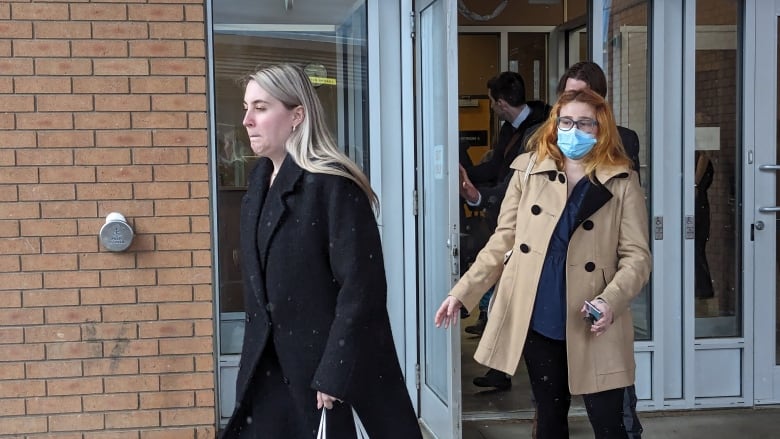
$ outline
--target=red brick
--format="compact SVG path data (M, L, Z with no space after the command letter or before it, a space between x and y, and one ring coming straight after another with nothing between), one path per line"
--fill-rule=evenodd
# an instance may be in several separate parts
M73 161L72 152L68 150L47 149L49 150L18 150L16 153L17 165L22 166L70 165L72 165Z
M35 38L47 38L64 40L73 39L86 39L92 37L92 31L90 23L75 22L69 21L48 21L46 22L34 22L34 30Z
M146 75L150 74L149 63L146 59L129 59L125 58L109 59L98 59L93 59L94 70L94 74L99 76L102 75L106 76L117 75L125 76L128 75Z
M111 394L84 396L83 401L84 411L89 412L95 412L121 410L137 410L139 407L139 395L123 393L124 394Z
M100 283L99 273L93 272L81 272L52 272L44 273L44 284L46 288L72 288L95 287Z
M203 199L177 200L158 200L156 204L156 214L163 216L172 215L176 216L183 215L208 215L210 207L209 199ZM205 247L194 246L188 248L201 249ZM197 234L193 234L193 236L197 236Z
M51 113L53 112L41 113L31 113L33 114L20 113L16 115L17 125L17 129L56 129L60 130L73 128L73 119L71 114L67 113Z
M92 323L81 325L81 332L84 340L126 340L138 338L137 323L124 323Z
M0 290L17 290L38 289L42 287L41 273L0 273ZM5 325L6 322L0 319Z
M189 154L190 163L200 163L207 164L210 159L210 153L208 149L204 147L198 147L194 148L188 148Z
M183 233L190 232L190 221L189 217L150 217L146 218L136 218L134 222L136 232L141 233L155 233L159 234L176 233ZM145 259L148 256L144 255Z
M128 411L130 412L107 413L105 414L106 424L106 428L112 429L117 428L132 428L153 427L160 426L160 414L156 411Z
M99 209L99 216L104 217L112 212L122 212L128 218L147 216L154 216L154 202L145 200L141 201L135 200L121 200L117 201L111 200L105 200L98 203ZM133 243L134 250L141 250L146 249L141 244L150 237L146 236L136 236Z
M43 310L39 309L0 309L0 321L4 326L31 325L42 324L44 323L43 316Z
M85 113L75 113L73 116L75 129L104 129L108 128L115 129L130 128L130 115L126 112L89 112Z
M183 268L176 268L162 269L158 270L158 285L164 285L187 284L198 283L210 283L212 276L211 268L199 268L201 267Z
M90 378L74 378L52 379L47 381L48 396L63 395L79 395L98 394L103 393L103 379L96 377Z
M128 5L128 15L130 20L147 22L162 21L178 22L184 20L184 11L182 5L162 5L157 4L153 5Z
M149 38L148 27L146 23L136 22L97 22L92 25L93 31L92 39L108 39L131 40L138 39L145 40Z
M152 166L106 166L97 168L97 182L142 182L151 181L153 177Z
M108 304L131 303L136 303L135 290L133 287L121 287L113 288L101 287L103 288L89 289L81 289L81 300L83 304Z
M130 57L147 58L157 58L161 57L170 58L180 58L185 56L185 46L183 41L134 41L130 42Z
M71 14L69 19L76 21L84 20L89 21L125 20L128 18L125 4L70 4L70 10Z
M139 329L139 336L143 338L180 337L190 337L194 336L193 325L190 321L169 321L167 322L145 322L140 324ZM187 360L190 364L191 368L191 360Z
M143 409L180 408L195 407L194 393L191 391L184 391L182 392L170 392L148 393L144 393L140 395L140 408Z
M35 362L30 362L26 364L26 374L27 378L59 378L80 377L82 374L81 361L76 360L72 361L59 361L45 360L47 361Z
M205 198L209 197L211 188L209 184L205 182L190 182L191 194L192 198Z
M185 20L190 21L201 22L205 20L204 9L202 5L185 5Z
M78 268L76 255L26 255L22 257L22 266L24 271L50 271L73 270L77 270Z
M96 131L97 145L103 147L116 147L151 146L151 132L147 130L134 130L104 131Z
M193 296L192 291L192 286L188 285L167 285L163 286L138 287L138 302L187 302L192 301Z
M208 132L204 130L160 130L155 132L154 131L153 144L155 146L181 146L186 147L199 146L206 147L208 140ZM164 96L157 96L153 99L157 99L168 98ZM203 98L198 97L198 101Z
M20 221L16 220L0 220L0 237L18 237L20 234ZM27 244L28 244L28 240L17 240L16 247L18 248ZM1 270L4 271L16 271L14 270ZM30 251L31 254L35 251ZM4 241L4 245L7 243Z
M15 186L5 185L7 186L0 186L0 202L13 202L18 201L17 191ZM0 227L0 236L6 236L1 234L4 233L9 229L7 229ZM2 165L5 166L13 166L11 165Z
M41 216L44 218L65 218L94 217L97 213L97 204L93 201L71 201L67 202L55 202L41 203Z
M196 392L196 406L201 407L214 407L215 405L214 392L210 390L202 390Z
M103 345L98 342L63 342L61 343L52 343L46 344L46 356L47 360L56 359L54 360L65 359L92 358L98 358L103 356Z
M79 305L79 294L77 289L59 289L57 290L49 290L27 291L23 291L23 301L24 307L33 307L52 306L50 307L69 305Z
M126 41L108 40L77 40L71 42L72 56L76 57L99 58L105 57L112 58L119 58L128 56L128 44Z
M161 424L164 426L183 426L203 424L212 424L215 422L214 417L214 410L207 408L192 408L188 409L161 410L160 414Z
M5 75L32 75L34 71L34 64L32 59L19 58L17 59L0 59L0 74ZM22 79L16 79L20 81Z
M73 185L57 184L39 184L35 185L19 185L19 201L35 201L68 200L75 200L75 189Z
M91 95L74 95L76 94L64 95L42 95L37 98L37 105L38 111L63 112L73 112L94 111L93 98ZM71 147L76 145L67 145Z
M4 399L0 401L0 416L5 417L10 416L25 415L25 401L22 399Z
M3 380L20 379L20 380L25 378L25 374L24 365L21 363L0 363L0 379ZM1 398L0 402L3 401Z
M163 339L159 340L160 353L164 355L177 355L182 354L205 353L213 352L214 349L212 337L194 337L190 338L185 338Z
M131 115L133 128L155 128L159 129L168 128L187 128L187 117L186 113L176 112L151 112L149 113L134 113Z
M13 20L30 20L34 21L45 20L68 20L68 4L42 3L34 3L30 4L20 3L15 3L11 5L11 14Z
M15 152L14 150L0 150L0 166L5 167L11 167L16 165ZM7 186L4 188L8 189L11 188Z
M205 28L203 23L151 23L149 26L149 37L152 39L160 39L164 40L171 39L205 39Z
M3 41L0 41L0 56L5 57L12 57L12 50L11 41L7 40Z
M169 427L162 430L147 430L141 431L140 439L195 439L195 432L193 428L174 429ZM199 437L196 439L213 439L216 435L212 432L210 436Z
M101 309L97 306L85 306L62 306L55 308L49 308L45 310L47 324L57 324L78 323L97 322L101 321Z
M24 328L18 327L14 327L10 328L0 328L0 344L19 344L24 343Z
M123 269L135 267L135 255L131 253L112 253L108 254L100 252L102 253L83 253L78 255L79 265L80 268L90 270Z
M125 183L93 183L91 184L77 184L76 186L77 196L79 200L122 199L133 199L132 185Z
M35 168L12 168L8 169L3 169L3 171L0 175L0 183L12 184L27 183L37 183L37 173ZM3 212L5 217L8 216Z
M3 35L3 38L18 39L29 39L33 37L32 26L32 22L26 22L0 21L0 35Z
M138 359L126 358L114 358L110 359L99 359L83 360L84 376L126 375L134 375L138 374Z
M0 100L0 112L28 112L35 111L35 96L20 95L14 96L4 95L2 100Z
M62 431L76 431L81 432L91 430L101 430L105 428L104 419L104 415L100 414L92 414L78 413L80 414L56 415L49 416L49 430L53 432Z
M212 321L208 320L200 320L195 322L195 336L213 336L214 329Z
M150 96L132 94L134 95L113 94L111 95L101 95L95 96L95 109L98 111L148 111L151 109Z
M25 148L36 147L35 131L18 131L16 132L4 132L2 137L0 135L0 147Z
M27 410L28 414L47 414L70 413L74 413L81 412L81 399L76 396L61 396L57 397L40 397L30 398L26 400Z
M63 342L81 341L81 331L79 327L74 325L50 325L25 327L24 329L24 335L26 343Z
M205 94L207 91L207 83L205 77L191 77L187 79L187 93L198 93ZM200 128L205 128L205 125L199 125L197 126L191 126L191 128L202 127ZM196 42L190 42L194 44Z
M104 350L111 358L122 357L146 357L155 356L159 354L158 344L156 340L114 340L102 342Z
M19 308L22 306L21 301L21 291L0 291L0 308ZM3 334L3 329L4 328L0 327L0 334ZM0 339L2 339L1 335Z
M30 397L37 396L44 396L46 389L46 382L42 380L34 380L28 379L26 380L5 380L0 387L0 398ZM8 433L8 430L3 430L0 423L0 430L4 433Z
M98 94L113 93L129 93L129 80L125 77L76 77L72 79L73 83L73 93L94 93Z
M44 356L43 345L35 344L27 344L25 345L17 344L11 345L0 345L0 358L4 361L20 361L43 360Z
M115 322L146 321L157 320L157 307L154 305L118 305L114 306L105 306L103 312L103 319L107 322Z
M92 61L89 59L59 59L55 58L51 59L35 59L35 71L37 75L57 75L80 76L92 74Z
M133 185L133 193L135 199L162 199L185 198L189 198L189 183L185 182L156 182L152 183L137 183Z
M153 75L206 75L206 67L205 60L201 59L160 59L153 58L149 59L150 67L149 73Z
M30 94L68 93L71 93L71 83L69 78L63 77L42 77L27 76L14 78L15 93Z
M130 150L117 149L113 148L91 148L88 150L82 150L82 149L75 151L75 163L79 165L99 165L103 166L112 165L127 165L131 164Z
M43 219L39 220L31 219L20 222L22 236L67 236L74 235L77 229L75 220L64 219L60 220L56 219Z
M137 431L127 431L111 430L113 431L97 432L85 432L83 438L84 439L138 439L140 433ZM80 435L77 439L83 439ZM37 439L35 438L29 438L32 439Z
M49 166L40 169L40 183L54 183L56 182L63 183L94 182L95 180L95 167L86 166L47 167Z
M12 41L13 47L13 54L17 57L71 57L71 49L68 41L46 40L17 40Z
M211 248L211 236L208 234L198 234L193 233L189 234L173 234L159 235L157 238L157 251L172 250L195 249L207 249Z
M152 111L205 111L207 106L206 97L205 95L160 95L152 97ZM199 141L196 145L205 145L205 142ZM203 136L205 141L205 133L200 132ZM188 147L193 145L184 145Z
M213 389L214 385L214 377L213 373L193 373L189 374L172 374L160 376L160 390L188 390Z
M145 375L141 376L108 377L104 378L105 386L105 393L111 393L138 392L159 391L160 387L159 377L152 375Z
M101 285L106 286L129 286L152 285L156 284L156 274L154 270L148 269L133 269L129 270L108 270L103 272L101 276Z
M47 417L42 417L25 416L23 417L14 417L0 418L0 431L6 434L20 434L46 432L47 430ZM0 33L2 33L2 29L0 29Z
M132 93L184 93L186 90L186 81L183 77L161 76L153 76L149 77L136 77L130 78L130 89Z
M97 252L97 237L93 236L64 236L58 237L42 237L42 249L44 253L62 253L85 252Z
M133 154L134 162L137 164L176 164L187 163L188 159L187 151L181 148L168 148L156 147L152 148L136 149Z

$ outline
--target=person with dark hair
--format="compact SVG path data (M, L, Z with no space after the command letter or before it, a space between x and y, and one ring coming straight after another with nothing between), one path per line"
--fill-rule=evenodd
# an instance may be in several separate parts
M433 318L437 327L458 323L460 307L473 308L484 290L497 283L490 317L473 358L479 363L508 374L514 374L522 357L525 362L537 408L537 438L568 438L568 415L572 394L581 394L596 439L624 439L642 432L634 406L625 402L635 400L634 330L630 304L649 279L652 261L649 246L648 217L644 194L620 140L610 107L598 93L588 89L562 93L544 124L531 136L527 151L512 162L512 176L501 206L497 228L474 262L448 294Z
M264 68L250 75L245 82L243 123L253 152L259 157L250 177L241 208L241 263L246 311L245 332L236 383L236 406L221 439L315 439L322 419L327 417L327 436L335 438L356 437L354 417L358 415L371 439L423 438L406 386L395 348L386 306L387 288L380 238L375 213L380 206L366 176L339 148L325 122L323 107L307 75L298 66L284 64Z

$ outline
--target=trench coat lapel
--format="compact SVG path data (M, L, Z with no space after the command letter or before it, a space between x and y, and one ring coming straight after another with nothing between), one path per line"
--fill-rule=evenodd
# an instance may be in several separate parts
M288 208L286 203L286 199L295 189L298 180L302 178L303 174L303 169L296 164L289 155L285 159L271 188L268 191L267 198L260 214L257 230L257 245L261 272L265 272L269 246L273 236L279 228L281 223Z
M257 164L257 169L251 173L247 191L243 198L241 223L240 227L242 263L242 270L246 273L255 273L259 275L249 277L251 289L257 301L263 307L265 303L264 292L264 277L260 267L260 261L256 246L257 240L258 222L261 210L268 191L267 182L273 170L272 162L262 157Z
M614 196L601 181L605 182L612 178L624 178L628 177L628 169L614 168L608 168L597 172L594 181L589 182L590 187L588 189L577 213L574 225L578 226L584 221L591 216L609 201Z

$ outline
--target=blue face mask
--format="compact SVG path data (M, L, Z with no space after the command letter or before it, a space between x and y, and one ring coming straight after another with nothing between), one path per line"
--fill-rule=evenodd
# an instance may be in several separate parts
M557 134L558 136L557 144L562 153L569 159L577 160L582 158L590 152L597 141L594 135L582 131L575 127L567 131L559 129Z

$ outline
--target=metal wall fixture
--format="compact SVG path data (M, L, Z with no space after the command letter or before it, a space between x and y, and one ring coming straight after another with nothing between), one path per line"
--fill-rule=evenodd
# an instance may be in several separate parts
M132 243L134 234L132 228L127 222L125 218L122 214L115 212L107 214L106 222L101 228L99 234L99 238L102 245L108 250L114 252L120 252L129 248Z

